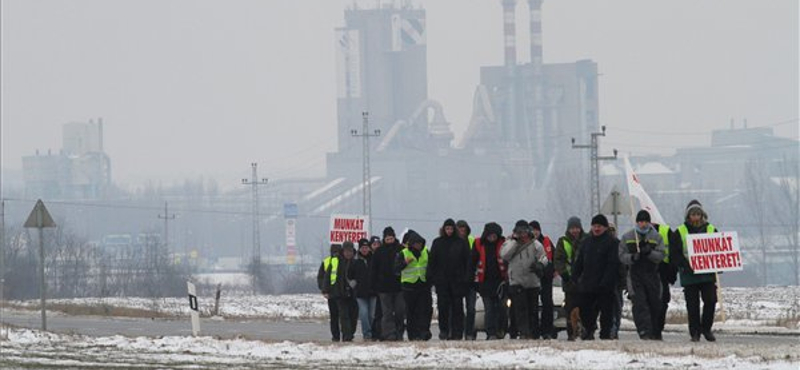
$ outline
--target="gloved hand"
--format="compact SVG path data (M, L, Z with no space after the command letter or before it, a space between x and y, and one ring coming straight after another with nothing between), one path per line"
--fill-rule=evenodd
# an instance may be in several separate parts
M565 272L561 275L562 283L564 284L569 283L571 275L567 272Z
M640 254L638 253L633 253L631 256L632 263L633 262L637 262L640 258Z
M544 265L540 262L535 262L530 266L529 270L535 274L541 279L544 273Z
M640 253L642 256L646 256L650 254L651 253L653 249L651 244L649 243L645 243L641 245L640 246Z

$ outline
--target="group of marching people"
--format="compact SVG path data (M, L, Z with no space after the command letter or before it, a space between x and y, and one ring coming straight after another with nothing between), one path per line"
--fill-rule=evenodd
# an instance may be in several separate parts
M699 202L694 200L687 205L684 222L677 228L652 223L648 211L642 210L637 214L635 227L618 238L615 227L602 213L592 217L590 233L584 231L579 218L570 217L564 234L555 244L544 234L538 221L517 220L510 235L504 237L502 227L494 222L486 223L480 237L474 237L467 222L447 219L429 248L425 239L412 229L405 232L399 241L393 227L385 227L382 238L360 239L357 246L352 242L331 245L330 256L323 260L318 273L318 286L328 301L332 339L336 341L352 341L359 321L364 340L400 341L404 339L425 341L432 338L431 325L433 310L431 287L436 291L439 340L476 340L475 307L477 296L483 300L486 339L516 338L523 339L556 339L552 292L555 279L560 279L565 296L564 306L568 321L567 330L568 340L593 340L599 318L599 339L617 339L625 295L631 300L634 321L639 337L645 340L661 340L670 294L669 288L680 275L687 306L691 341L699 341L701 334L709 341L715 341L712 329L716 299L716 274L695 274L688 263L685 242L687 234L716 232ZM701 317L700 298L704 301Z

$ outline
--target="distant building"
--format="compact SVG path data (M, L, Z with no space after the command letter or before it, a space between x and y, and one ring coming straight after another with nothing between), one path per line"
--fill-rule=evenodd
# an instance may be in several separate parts
M43 155L37 150L35 155L23 157L23 174L26 196L32 198L69 199L96 199L101 198L106 194L111 183L111 172L110 159L103 149L103 123L101 118L96 121L67 123L63 126L62 143L62 148L57 155L48 150L47 154Z

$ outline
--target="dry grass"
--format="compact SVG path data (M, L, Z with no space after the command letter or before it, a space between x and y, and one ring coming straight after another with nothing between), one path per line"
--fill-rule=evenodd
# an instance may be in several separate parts
M116 317L147 318L169 318L174 316L165 313L151 310L110 306L108 305L84 305L62 304L47 304L47 310L61 312L68 315L95 316ZM28 306L24 306L11 304L7 306L13 309L26 310L38 310L38 307Z

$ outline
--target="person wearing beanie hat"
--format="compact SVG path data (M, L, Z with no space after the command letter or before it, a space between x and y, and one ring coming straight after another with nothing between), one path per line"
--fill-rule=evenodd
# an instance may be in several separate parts
M683 289L687 310L689 330L691 341L696 342L700 340L701 333L709 341L716 341L712 330L717 299L716 273L695 273L689 263L686 239L689 234L708 233L717 233L717 228L708 222L708 215L698 200L691 200L686 208L685 221L676 230L674 241L670 243L670 255L673 263L678 267L681 285ZM701 315L700 300L703 299L702 316Z
M508 268L508 274L509 294L511 298L511 307L513 311L520 339L534 339L540 332L538 309L538 296L545 267L549 264L544 248L540 242L534 238L534 232L526 220L520 220L515 225L512 236L502 245L500 255L507 264Z
M554 246L550 238L542 233L542 229L540 223L535 220L528 223L533 230L534 238L542 244L549 262L546 266L543 274L541 278L541 287L539 295L542 309L541 316L541 333L533 333L536 338L540 334L542 339L557 339L557 332L554 327L553 322L554 314L554 306L552 293L555 270L553 263Z
M611 329L613 321L614 293L617 283L619 267L618 247L619 241L608 232L608 222L605 216L599 214L592 218L591 233L581 244L573 270L574 279L578 281L578 289L580 293L580 317L585 331L580 335L583 340L593 340L597 324L598 312L600 316L600 339L611 339Z
M568 320L567 330L568 340L574 341L578 335L579 315L578 301L579 295L576 282L572 278L572 270L579 251L579 247L586 235L582 228L580 218L573 216L568 219L565 234L558 239L554 253L553 260L553 264L556 272L561 277L562 287L564 294L564 306Z
M501 303L506 301L498 292L499 287L507 278L506 266L500 255L501 247L505 241L502 228L498 223L492 222L486 224L480 237L475 239L475 243L472 252L472 260L476 270L475 277L477 289L481 296L484 308L484 326L487 340L499 339L505 337L507 318L506 306Z
M380 330L373 329L372 337L390 341L402 340L405 329L405 305L401 289L400 279L395 270L395 261L397 254L402 252L403 247L397 240L393 228L387 227L383 231L384 238L383 243L373 254L369 268L372 285L378 296L380 310L376 309L376 316L380 316Z
M332 283L329 278L331 269L335 267L338 271L339 258L342 250L342 244L331 244L330 249L330 255L323 260L318 270L317 279L318 287L327 301L329 312L329 324L332 337L332 341L337 342L341 340L341 332L339 324L339 313L337 300L330 297L328 292L329 287Z
M618 247L619 259L622 264L629 266L629 275L633 305L632 309L634 320L640 339L647 340L662 338L658 323L658 316L662 310L661 295L661 282L658 268L665 255L663 238L650 222L650 214L645 210L640 210L636 217L636 226L622 236Z
M372 286L369 274L369 269L373 252L370 243L368 239L363 238L358 241L359 246L356 259L353 268L353 277L356 282L355 291L355 295L358 308L358 316L361 326L362 338L366 341L373 340L373 335L372 324L375 318L375 314L377 303L377 295Z
M439 338L443 340L462 340L464 333L464 299L475 276L470 276L471 267L470 249L467 241L459 237L456 231L456 222L452 219L446 219L440 230L440 236L433 241L430 250L427 271L427 280L436 287L438 316L439 322Z
M354 290L356 283L353 270L355 253L354 245L352 241L345 241L342 245L342 251L338 263L332 265L328 270L325 279L331 281L330 285L326 284L324 292L328 294L332 299L336 300L338 306L339 320L339 325L341 329L341 341L348 342L353 340L358 312L358 307L356 301Z
M426 273L429 256L428 251L425 247L425 239L413 230L408 230L403 237L407 239L407 244L403 251L396 256L395 269L400 274L403 294L406 305L406 324L409 341L428 341L432 336L430 329L432 314L432 301L430 284L426 281Z
M470 282L470 286L465 298L465 305L466 311L464 327L464 338L468 340L475 340L477 334L474 327L475 325L476 303L477 297L476 286L474 282ZM471 252L473 250L475 237L471 233L471 229L468 223L464 220L458 220L456 223L456 227L459 237L467 241ZM470 266L469 276L475 276L475 267L473 263Z

